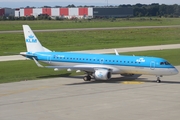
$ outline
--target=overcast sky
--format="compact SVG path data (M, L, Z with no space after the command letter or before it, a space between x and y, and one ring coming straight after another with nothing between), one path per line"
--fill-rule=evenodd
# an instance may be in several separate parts
M49 6L53 7L57 5L60 6L66 6L70 4L73 4L77 6L80 5L88 5L101 6L112 5L129 4L134 4L138 3L145 4L157 3L162 4L179 4L180 6L180 0L0 0L0 7L8 7L12 8L23 7L29 6L34 7L32 6L36 7Z

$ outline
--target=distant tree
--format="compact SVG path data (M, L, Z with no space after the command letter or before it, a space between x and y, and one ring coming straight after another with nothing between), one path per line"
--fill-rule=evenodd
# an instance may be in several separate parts
M66 6L69 8L76 7L74 4L72 4L70 5Z
M43 8L51 8L51 6L43 6Z
M15 17L13 16L9 16L8 19L11 20L15 20Z
M55 8L61 8L63 6L57 6L56 4Z
M76 6L79 8L79 7L83 7L81 4L80 6Z
M136 3L138 4L132 5L127 4L120 5L117 7L126 8L133 8L134 14L134 16L150 16L148 17L152 16L156 16L161 17L161 16L168 17L179 17L180 15L180 5L175 4L173 5L167 5L163 4L159 5L159 3L155 3L149 4L151 5Z
M125 5L124 3L123 5L119 5L118 7L126 8L133 7L129 4Z

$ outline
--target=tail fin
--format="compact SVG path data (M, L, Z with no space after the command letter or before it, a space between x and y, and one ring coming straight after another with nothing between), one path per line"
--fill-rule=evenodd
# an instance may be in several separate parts
M41 44L31 29L28 25L23 25L23 29L24 33L25 41L28 53L29 52L51 52L51 51L41 45Z

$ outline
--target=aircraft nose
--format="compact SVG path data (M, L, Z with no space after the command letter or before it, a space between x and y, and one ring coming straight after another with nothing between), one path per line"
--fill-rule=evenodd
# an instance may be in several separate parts
M180 72L175 68L171 70L171 73L174 75L178 74Z

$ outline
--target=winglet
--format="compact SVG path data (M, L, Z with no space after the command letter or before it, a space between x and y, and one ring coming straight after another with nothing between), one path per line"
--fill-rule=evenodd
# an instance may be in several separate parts
M33 59L38 67L45 67L43 66L42 66L33 56Z
M115 48L114 50L116 55L120 55L119 54Z

